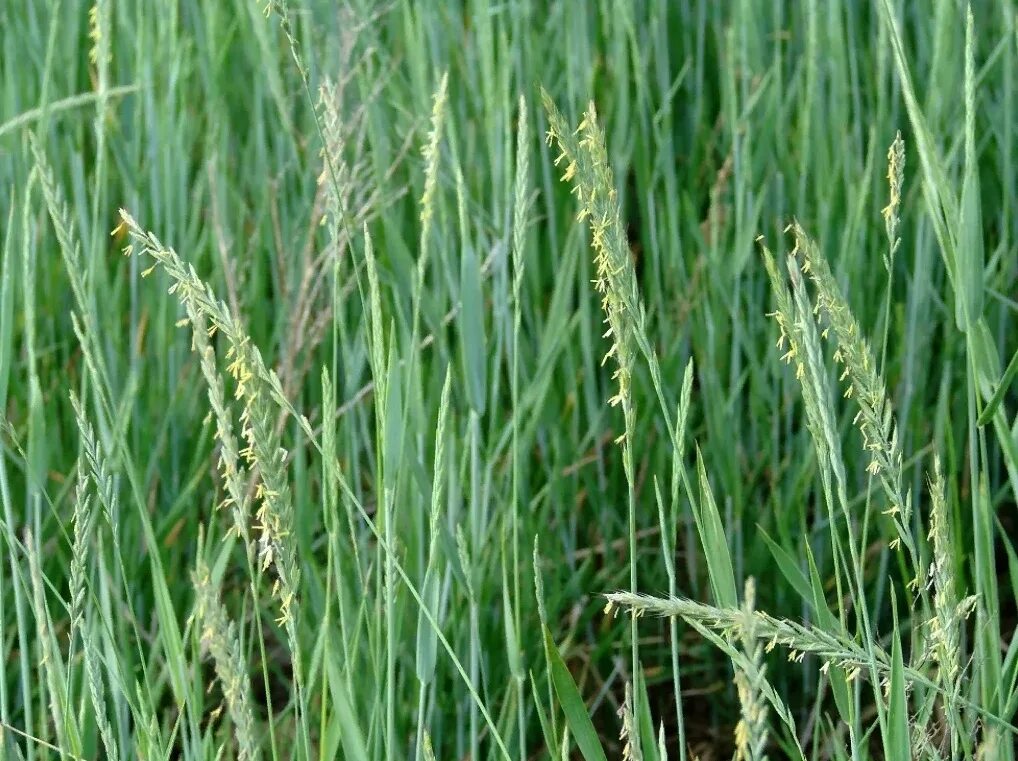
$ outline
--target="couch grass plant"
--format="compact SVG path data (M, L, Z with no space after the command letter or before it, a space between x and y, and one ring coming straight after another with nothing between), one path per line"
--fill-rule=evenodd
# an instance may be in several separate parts
M1018 9L1011 3L878 0L829 8L816 2L390 1L10 0L0 5L0 651L0 758L242 760L603 759L1014 760L1018 739L1018 393L1018 171Z

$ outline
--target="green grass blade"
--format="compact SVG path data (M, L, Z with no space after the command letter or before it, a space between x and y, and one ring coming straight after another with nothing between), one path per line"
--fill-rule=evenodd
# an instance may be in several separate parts
M567 727L572 734L578 749L586 761L607 761L598 736L576 684L561 656L555 644L549 629L544 627L544 646L558 702L564 713Z
M697 466L701 498L698 507L694 507L694 514L707 565L710 584L716 603L721 607L738 608L738 598L734 571L723 521L718 510L708 478L699 447L697 447Z

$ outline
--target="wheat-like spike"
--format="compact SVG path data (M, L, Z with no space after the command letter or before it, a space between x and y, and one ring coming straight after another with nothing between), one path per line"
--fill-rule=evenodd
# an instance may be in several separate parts
M633 437L636 430L636 412L631 388L637 349L641 351L647 360L659 402L669 415L660 384L660 372L655 352L646 337L644 312L638 294L634 264L622 224L620 203L607 153L604 134L599 124L594 104L590 102L579 127L574 131L569 130L563 117L546 91L541 91L549 122L548 144L557 143L561 152L555 161L556 166L567 161L562 180L571 182L579 203L578 221L586 220L589 226L596 274L594 288L601 298L601 306L608 328L603 337L611 342L602 364L614 357L616 367L611 379L618 384L616 393L609 398L609 406L621 405L625 428L615 441L622 446L623 467L628 485L628 519L630 586L635 593L638 579L636 540L637 529L635 485L636 480ZM637 627L634 619L631 623L631 660L634 671L640 668ZM638 734L629 741L642 753ZM674 446L679 446L669 421L669 434Z
M817 293L815 311L825 317L838 342L834 360L845 366L841 378L850 381L844 396L853 398L860 409L855 420L862 434L864 451L871 457L867 470L879 480L890 503L885 513L892 518L898 535L891 547L903 544L908 552L916 575L912 586L920 586L918 580L924 577L920 559L910 525L912 508L911 493L903 487L901 448L890 402L873 354L825 259L816 245L796 222L792 227L796 243L794 253L803 258L802 270L809 274Z
M555 161L556 166L567 163L561 179L572 182L580 207L578 218L589 222L596 272L595 289L601 297L607 330L603 337L611 339L611 345L603 360L615 359L618 368L612 378L618 382L618 391L609 401L612 406L622 403L626 414L630 416L630 384L634 367L635 331L641 330L645 320L639 303L634 269L621 221L619 201L605 147L604 138L593 103L588 106L580 125L574 133L569 129L563 116L545 91L543 97L549 120L548 144L557 143L561 152Z
M853 677L870 666L871 660L868 651L847 636L787 620L773 617L761 611L754 611L753 637L767 643L764 651L768 652L778 645L790 650L789 659L799 663L806 654L814 655L830 666L841 666ZM628 592L606 594L610 606L626 609L638 617L649 613L662 616L677 616L720 634L729 641L742 637L746 627L744 610L720 608L677 597L660 598ZM874 658L880 673L890 673L890 656L882 649L874 648Z
M118 499L112 476L109 472L106 463L106 458L96 438L94 430L84 411L80 401L72 391L70 399L77 423L82 449L99 502L108 525L114 528L118 507Z
M322 167L317 183L325 190L325 214L322 220L323 224L328 224L330 240L336 256L350 243L347 237L368 216L378 197L378 191L359 192L367 183L361 182L358 175L361 168L359 164L351 166L347 157L349 144L360 127L361 120L356 113L348 118L343 110L344 98L342 82L338 84L327 77L319 88L316 113L322 132L322 146L320 152Z
M814 346L806 347L804 331L809 327L804 324L786 282L770 250L761 243L761 251L777 305L774 312L769 313L779 327L779 337L776 346L782 353L781 359L787 363L795 363L795 377L800 382L807 418L807 427L811 434L821 465L835 466L831 454L832 444L826 434L822 412L824 407L819 397L813 372L807 375L807 367L812 371L815 367ZM825 487L825 494L830 492L828 467L820 467L819 471Z
M212 655L217 676L221 684L229 715L234 726L238 747L238 761L254 761L261 756L255 737L254 720L251 705L250 690L243 651L241 649L235 624L231 621L219 598L219 593L212 580L210 572L204 561L199 560L192 577L196 593L195 619L200 627L202 649Z
M153 233L144 230L126 210L120 209L121 223L112 233L117 234L122 230L127 230L133 242L124 249L124 255L132 255L138 247L141 254L151 256L170 276L172 283L168 292L176 297L185 307L191 306L210 321L213 332L221 332L229 343L232 354L237 355L236 367L230 371L239 385L237 398L244 396L244 384L253 372L268 373L259 357L255 357L257 349L251 345L236 319L232 316L226 304L217 298L209 285L199 277L192 266L184 262L174 250L163 245ZM143 276L147 276L155 269L155 265L143 271Z
M84 315L90 314L83 275L87 271L82 258L80 244L71 213L62 189L37 137L30 131L29 142L35 165L35 171L40 181L46 206L54 228L58 244L71 285L76 304L80 313Z
M119 760L119 749L108 716L106 708L106 685L100 669L101 659L95 639L84 633L83 653L90 698L95 715L96 724L106 753L105 758L115 761Z
M905 157L905 144L900 132L898 131L888 151L888 170L887 177L889 185L889 202L882 212L884 218L889 247L887 265L890 268L890 261L900 244L898 229L900 225L900 209L904 179Z
M286 451L279 446L275 410L264 393L252 393L241 417L247 446L243 453L251 464L256 464L261 480L256 493L259 504L256 514L256 521L260 532L258 556L263 569L274 568L278 579L275 588L280 604L279 623L288 626L292 625L299 579L293 528L292 502L285 470Z
M514 299L518 300L524 269L523 247L529 205L527 180L529 176L528 121L526 99L521 94L518 105L518 126L516 146L512 238L512 251L513 271L512 290Z
M777 345L784 361L796 364L795 376L800 385L806 413L806 424L813 440L820 467L818 468L830 520L834 521L835 493L847 523L846 480L840 440L834 418L828 377L820 346L820 340L803 283L794 260L790 257L786 267L794 289L790 294L786 280L769 249L759 239L765 265L777 303L775 311L769 314L778 324L780 333ZM853 557L857 557L857 550L852 546Z
M191 265L186 265L172 248L165 247L153 233L144 231L127 211L121 210L122 222L134 242L124 250L129 255L137 245L164 269L173 281L169 292L177 297L189 314L200 315L211 322L210 333L221 332L229 345L227 356L231 361L227 369L236 384L235 395L241 402L243 408L240 418L245 446L238 454L258 470L256 526L260 533L257 555L263 569L272 568L277 576L272 589L280 604L279 622L286 630L295 672L301 680L302 664L295 623L300 572L296 558L291 497L285 469L286 453L281 446L275 411L275 406L292 415L313 441L314 435L306 418L298 414L286 398L276 373L268 369L260 352L224 303L216 297L210 286L201 279Z
M88 10L88 29L87 36L91 43L88 52L89 62L97 67L100 72L108 68L108 64L112 59L109 30L110 26L110 0L96 0Z
M434 752L432 740L429 733L425 730L423 738L423 754L425 761L436 761L436 757Z
M934 473L930 481L931 510L929 538L933 540L933 558L929 572L934 588L933 602L934 616L930 621L930 632L933 655L941 670L942 683L949 693L953 691L953 685L960 668L960 631L959 606L955 584L955 572L944 483L939 457L934 457Z
M319 88L318 101L316 108L322 125L325 141L320 150L323 165L317 181L319 185L328 187L331 204L329 210L337 220L341 218L342 202L336 195L336 188L329 180L330 170L335 173L337 182L343 188L351 170L345 160L347 141L347 133L341 113L342 93L338 85L330 78L325 78Z
M90 483L99 486L101 504L108 523L112 524L111 516L116 512L116 496L111 477L107 471L91 426L76 395L71 391L70 397L81 439L84 456L78 463L78 479L73 516L73 538L70 581L71 612L70 633L72 640L76 632L80 634L83 646L83 656L91 702L100 736L106 751L106 757L118 761L119 751L106 710L106 687L100 667L101 660L96 642L87 630L84 614L84 603L86 588L88 546L94 524ZM86 462L91 473L91 479L86 471Z
M73 528L72 535L72 552L70 566L69 591L70 601L70 626L69 635L72 641L76 633L82 631L84 618L83 614L86 585L88 557L88 545L94 518L91 498L88 492L88 477L84 461L79 459L77 470L77 482L72 519Z
M247 470L240 456L241 449L234 431L233 411L226 399L223 381L216 366L214 351L209 343L205 318L191 304L186 307L192 326L193 348L200 358L200 367L207 386L209 403L216 421L216 436L220 443L220 455L218 466L228 494L219 507L229 507L234 522L231 528L243 541L250 554L251 548L248 526L248 496L245 486L247 479Z
M964 676L961 664L962 650L962 623L975 609L977 598L972 596L959 600L956 584L957 572L953 557L953 543L950 531L950 522L945 492L945 485L939 457L935 455L933 473L929 483L931 503L929 536L933 546L933 556L928 577L933 588L933 614L928 621L929 635L922 661L931 658L939 667L938 680L944 691L946 722L952 757L957 757L961 744L960 732L965 731L957 711L957 702Z
M448 73L443 73L437 90L434 94L431 116L431 126L428 136L428 140L422 148L422 154L425 164L425 176L424 189L419 202L421 229L420 237L422 250L419 262L426 259L433 222L435 200L437 192L437 179L440 154L440 147L444 126L448 93Z
M621 720L620 739L623 744L622 761L642 761L643 756L639 746L637 721L633 711L633 688L631 683L626 681L624 691L624 700L619 709L618 714Z
M794 330L803 349L802 383L804 387L809 386L811 390L808 396L807 411L818 431L828 456L828 462L835 479L840 504L844 507L847 503L847 485L840 439L834 414L834 405L821 347L821 339L815 322L812 318L812 307L794 258L789 257L788 268L793 288L796 315Z
M211 333L221 332L227 340L228 346L227 358L232 361L227 370L236 383L235 397L242 400L255 392L247 386L256 379L263 389L282 410L293 417L307 436L314 441L315 435L307 419L296 410L286 397L277 374L267 367L258 348L250 340L238 319L232 316L225 303L216 297L211 287L199 277L192 266L185 263L173 249L163 245L153 233L144 230L126 210L120 209L121 222L113 233L126 229L133 242L124 248L124 254L130 256L139 248L141 254L151 256L171 278L172 282L168 292L173 295L186 307L190 304L211 323L210 328ZM142 272L146 276L154 270L154 266Z
M209 320L211 333L221 332L228 342L227 358L232 360L227 369L236 384L235 395L243 404L241 419L244 437L249 446L238 453L250 462L257 463L262 482L258 493L260 504L258 516L262 531L260 557L266 564L274 564L277 558L283 561L290 554L281 544L291 544L289 494L284 472L284 460L269 399L297 418L306 433L311 433L306 419L298 415L286 399L277 375L268 369L259 351L222 301L216 298L210 286L201 279L190 265L186 265L173 249L165 247L152 233L144 231L128 212L121 210L122 220L134 242L125 252L131 254L136 244L163 267L173 282L169 290L189 312ZM296 580L295 569L280 566L276 569L286 581L282 590L283 618L287 617Z
M767 756L765 751L769 733L767 704L762 696L762 686L767 683L764 659L764 645L756 635L755 596L755 583L750 577L745 583L743 607L743 620L740 636L742 648L746 656L745 662L751 668L737 668L734 677L741 709L741 717L735 731L737 753L736 758L740 761L766 761Z

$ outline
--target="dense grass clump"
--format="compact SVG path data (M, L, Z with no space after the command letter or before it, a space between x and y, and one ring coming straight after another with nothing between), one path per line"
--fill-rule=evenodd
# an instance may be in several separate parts
M7 759L648 759L1015 759L1018 705L1018 518L1018 344L1017 12L1006 3L782 3L350 0L11 2L0 4L0 525L0 757Z

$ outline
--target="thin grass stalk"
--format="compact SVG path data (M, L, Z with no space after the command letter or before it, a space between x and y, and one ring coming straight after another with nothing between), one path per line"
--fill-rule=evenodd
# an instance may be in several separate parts
M78 459L75 495L72 517L72 534L73 538L69 582L69 616L70 620L69 635L69 653L73 653L75 645L75 636L81 632L84 622L84 605L86 592L88 560L88 544L94 521L91 498L88 492L88 478L85 464L82 458Z
M112 51L110 43L112 35L112 0L96 0L88 12L89 38L92 43L89 53L89 62L94 67L96 92L96 111L93 127L96 139L95 154L95 169L93 186L91 215L92 229L91 250L97 254L101 251L104 225L100 224L100 211L103 207L104 189L107 183L107 128L110 82L110 65L112 61ZM96 269L103 259L99 256L95 255L88 258L91 275L88 282L94 290ZM91 301L95 301L94 292L89 294Z
M16 640L18 644L18 673L24 725L29 728L34 727L36 722L31 686L34 682L30 661L31 645L29 631L29 610L32 602L26 595L27 585L24 584L18 560L18 543L14 528L19 525L14 510L14 504L6 469L7 456L0 456L0 497L3 503L4 524L2 533L6 547L6 555L13 593ZM14 223L14 208L13 203L8 215L8 226L5 237L3 269L0 275L5 284L4 295L12 294L9 286L16 268L11 252L17 250L12 242ZM26 187L23 214L21 222L21 233L24 239L23 256L28 254L31 227L27 220L32 193L36 180L36 172L30 172ZM27 759L33 761L35 750L30 742L27 749ZM13 430L4 413L3 422L5 432ZM6 406L7 399L1 399L2 403Z
M93 389L106 419L114 420L110 375L98 343L100 332L96 323L95 310L85 279L85 273L89 270L82 258L80 242L64 192L38 138L30 132L29 142L34 162L34 176L38 177L49 216L51 220L77 309L77 315L85 327L77 335L96 382Z
M833 490L830 475L825 475L825 496L831 522L831 539L834 553L840 627L847 632L847 615L842 577L842 540L836 529L833 501L836 497L846 531L850 569L846 569L850 599L859 619L858 628L866 651L872 651L875 636L870 615L864 573L864 560L862 546L866 540L865 526L869 523L868 504L862 520L863 530L858 529L860 522L852 514L847 493L847 482L840 436L834 414L835 408L827 370L822 357L820 341L810 302L795 259L790 256L786 265L792 283L795 314L794 330L803 352L798 371L802 381L807 412L817 433L823 442L822 447L826 461L823 466L834 478ZM857 744L859 729L854 721L849 726L850 738ZM870 675L871 684L878 684L877 673L871 668ZM882 710L878 695L878 715L882 719Z
M522 509L520 502L520 475L521 455L519 443L519 368L520 336L522 328L521 291L525 268L524 245L529 203L527 195L529 183L529 142L527 105L525 97L521 95L518 102L512 238L512 297L513 303L512 360L510 389L512 409L512 418L511 551L514 619L512 623L517 641L521 630L521 609L523 605L521 590L521 560L519 552L520 531L519 516ZM511 662L517 664L513 674L517 685L517 720L520 761L526 761L526 676L521 657L517 655Z
M439 522L448 474L447 449L447 428L450 411L450 400L452 380L451 372L447 369L440 402L435 438L435 447L431 501L429 519L429 547L422 593L424 604L436 616L439 597L438 555L439 551L440 527ZM429 628L422 609L418 619L415 665L419 683L417 739L415 745L415 757L419 760L423 751L422 739L427 735L424 719L427 692L435 677L437 640L436 632Z
M671 519L666 526L662 500L655 481L655 489L658 497L660 521L662 525L662 548L664 554L669 596L678 595L678 584L675 566L675 546L680 506L679 501L679 491L685 453L683 446L685 442L684 436L690 407L693 379L693 366L691 360L685 368L676 419L676 428L680 448L673 450L671 485ZM676 717L677 737L680 761L686 761L686 735L682 696L678 624L677 619L673 617L669 619L669 634Z

